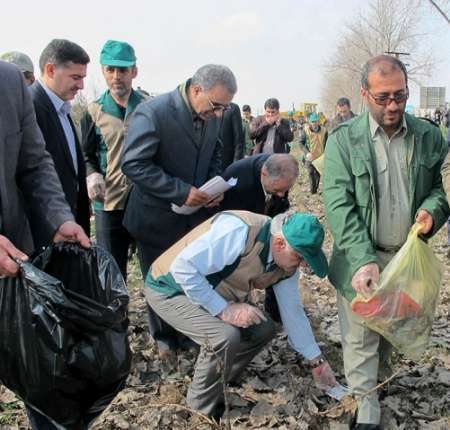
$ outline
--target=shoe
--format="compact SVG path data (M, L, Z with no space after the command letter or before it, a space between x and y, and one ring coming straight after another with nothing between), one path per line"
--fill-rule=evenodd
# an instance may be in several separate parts
M218 423L220 423L220 419L221 419L225 411L225 407L224 403L220 402L216 407L214 412L210 414L210 417L216 421Z
M381 430L381 428L379 424L359 423L356 422L357 412L351 417L351 419L349 423L349 430Z

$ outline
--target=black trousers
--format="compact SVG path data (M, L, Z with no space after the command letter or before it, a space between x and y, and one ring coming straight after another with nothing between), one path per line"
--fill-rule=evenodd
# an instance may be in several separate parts
M310 186L310 190L311 194L313 194L317 193L320 181L320 174L311 162L306 160L305 163L305 167L308 173Z
M58 430L58 428L46 417L26 404L26 411L30 425L33 430ZM102 413L100 412L96 413L89 414L83 418L83 422L78 425L76 429L82 430L86 430L96 417Z
M97 244L109 251L116 261L125 280L127 276L127 270L128 250L132 240L130 235L122 223L125 211L121 210L107 211L95 209L96 236Z

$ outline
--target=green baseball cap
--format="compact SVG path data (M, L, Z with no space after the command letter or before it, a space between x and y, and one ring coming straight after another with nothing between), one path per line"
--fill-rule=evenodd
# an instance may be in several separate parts
M29 56L23 53L16 51L10 51L0 56L1 60L11 63L17 66L21 72L29 72L34 73L34 67L32 62Z
M309 121L311 122L315 122L320 120L320 118L318 114L316 113L311 113L309 117Z
M136 65L136 58L134 50L132 46L125 42L113 40L108 40L103 47L100 56L100 64L102 65L120 67L128 67Z
M326 257L322 250L322 246L324 239L324 229L317 217L310 214L300 213L295 213L286 220L282 227L282 232L289 245L305 260L317 276L324 278L328 273L328 265Z

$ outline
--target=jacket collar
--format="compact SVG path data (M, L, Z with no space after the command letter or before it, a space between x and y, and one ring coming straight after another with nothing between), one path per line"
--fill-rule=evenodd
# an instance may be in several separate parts
M109 90L108 90L100 96L96 101L101 107L102 112L109 114L123 120L122 111L120 107L111 95ZM144 100L144 96L140 94L132 89L128 102L126 109L125 116L134 111L134 110L139 103Z

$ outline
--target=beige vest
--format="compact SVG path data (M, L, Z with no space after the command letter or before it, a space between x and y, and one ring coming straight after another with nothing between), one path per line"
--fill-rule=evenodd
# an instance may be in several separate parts
M312 161L320 157L324 153L325 145L325 137L326 131L325 127L321 126L319 132L312 132L309 127L305 127L305 132L308 139L308 143L309 151L312 155Z
M270 217L245 211L225 211L238 217L248 225L249 229L245 249L239 259L233 264L226 267L220 272L207 276L208 280L222 297L229 301L242 302L246 301L248 296L252 289L264 289L293 274L286 272L277 266L271 271L266 271L267 259L270 247ZM158 258L153 264L146 281L147 286L170 296L182 293L182 289L174 280L170 272L171 264L180 252L187 246L210 229L219 214L202 223L176 243Z
M105 187L104 210L107 211L124 209L131 184L121 170L121 158L122 154L125 131L128 115L124 122L118 118L102 111L100 105L96 103L91 103L88 107L88 111L96 127L98 127L107 147L107 169L105 177Z

